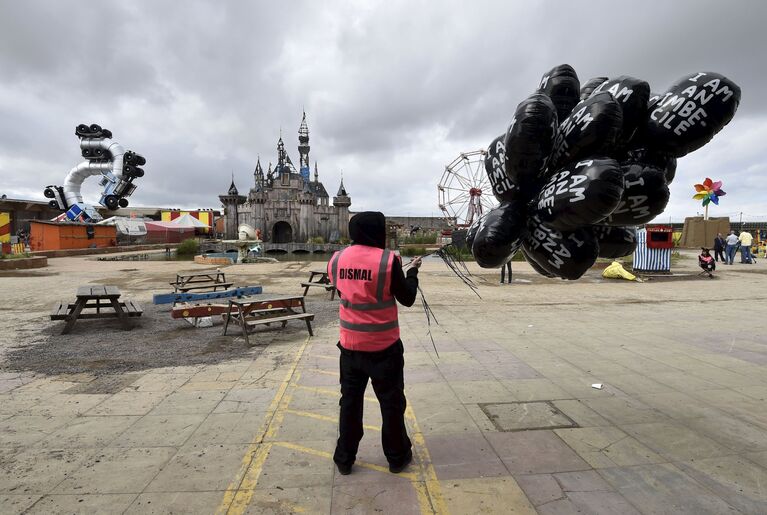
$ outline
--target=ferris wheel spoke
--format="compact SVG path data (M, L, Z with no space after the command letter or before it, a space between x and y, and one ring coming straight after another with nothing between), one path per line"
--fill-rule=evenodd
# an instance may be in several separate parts
M455 173L454 172L453 176L460 184L463 188L468 191L472 187L470 182L467 178L462 175Z

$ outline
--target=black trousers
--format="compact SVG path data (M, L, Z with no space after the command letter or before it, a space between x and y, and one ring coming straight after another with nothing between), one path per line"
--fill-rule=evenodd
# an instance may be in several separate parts
M404 363L404 351L402 341L398 340L383 351L373 352L351 351L338 346L341 352L340 359L340 378L341 390L339 428L339 435L333 461L342 465L350 465L354 463L363 431L364 394L369 378L379 403L382 417L382 444L385 456L391 465L398 466L408 460L411 454L411 442L407 434L404 419L406 404L403 373Z
M726 258L725 260L723 249L718 249L720 250L715 250L715 260L718 262L721 256L721 258L722 262L726 262Z
M511 283L512 281L512 272L511 261L509 261L501 267L501 283L504 283L505 279L506 271L508 268L508 282Z

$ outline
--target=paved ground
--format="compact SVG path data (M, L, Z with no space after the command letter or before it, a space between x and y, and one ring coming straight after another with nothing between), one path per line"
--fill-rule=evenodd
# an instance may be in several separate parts
M5 366L0 378L0 513L69 513L374 513L767 513L767 338L763 329L767 286L767 265L725 267L716 279L693 278L635 283L602 281L595 271L576 284L542 279L523 264L515 264L515 284L499 286L495 271L476 270L483 300L479 300L439 263L427 263L421 275L424 292L441 325L433 330L438 358L427 335L424 314L418 306L400 311L406 354L407 419L417 459L405 474L390 475L380 448L377 406L371 390L366 409L366 431L354 473L338 476L330 459L337 431L337 325L319 325L313 339L299 328L263 335L269 345L213 363L187 364L123 372L52 375ZM86 282L118 284L128 295L146 303L185 264L154 262L112 263L62 257L45 272L0 276L0 356L59 327L45 319L52 303ZM231 266L227 271L239 284L261 282L269 293L295 293L312 263ZM73 334L101 334L106 348L120 338L119 329L82 323ZM695 262L687 258L676 270L694 272ZM312 293L308 303L321 302L322 294ZM242 346L242 338L232 337L230 346Z

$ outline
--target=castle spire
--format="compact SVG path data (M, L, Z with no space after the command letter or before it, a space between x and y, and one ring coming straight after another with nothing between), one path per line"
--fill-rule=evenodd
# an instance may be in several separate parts
M314 170L314 182L317 183L318 183L318 171L317 162L315 159Z

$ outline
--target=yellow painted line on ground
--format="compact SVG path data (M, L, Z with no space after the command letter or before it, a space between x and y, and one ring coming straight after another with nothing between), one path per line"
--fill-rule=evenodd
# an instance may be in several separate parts
M336 390L332 390L327 388L311 386L301 385L294 385L295 388L318 393L328 396L337 398L340 397L340 391ZM370 402L378 403L377 398L367 396L363 399Z
M338 418L300 410L286 409L285 413L293 414L299 416L330 422L338 425ZM363 428L374 431L381 431L381 428L377 426L367 425L363 424Z
M320 369L315 369L317 368L313 369L309 369L306 371L310 372L337 377L339 377L339 372L335 371L331 371Z
M306 447L292 442L273 442L273 445L291 449L317 456L327 458L332 460L333 456L331 453ZM378 465L359 461L355 461L354 465L365 468L389 474L388 467ZM403 472L398 475L412 482L418 481L418 478L416 474L411 472Z
M414 454L419 464L420 471L424 477L423 482L417 482L413 483L418 499L422 514L432 513L441 514L445 514L449 513L443 497L440 484L435 472L425 440L412 407L408 405L405 412L405 417L411 422L413 429L412 439Z
M272 415L266 418L255 435L244 456L238 473L229 485L217 510L216 514L237 513L243 513L246 506L252 496L252 491L246 496L241 496L241 489L247 478L251 482L254 475L257 480L271 448L271 444L263 444L263 439L276 430L276 426L282 421L278 410L285 399L288 387L297 374L296 370L300 360L309 342L308 336L297 352L285 377L270 404L266 412Z
M339 360L338 356L334 356L318 355L312 355L312 357L314 357L328 360L332 360L338 362Z

